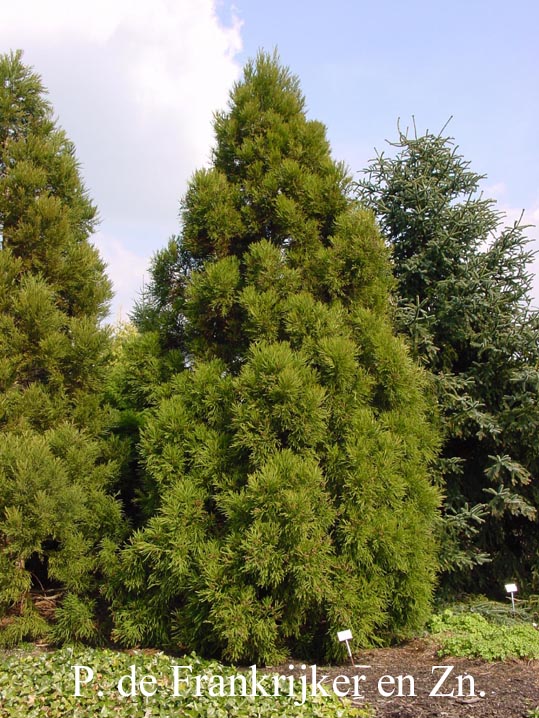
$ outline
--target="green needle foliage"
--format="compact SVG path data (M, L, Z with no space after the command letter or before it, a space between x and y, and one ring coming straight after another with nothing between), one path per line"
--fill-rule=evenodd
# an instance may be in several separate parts
M81 182L72 144L55 124L39 77L28 66L24 66L20 52L0 57L0 616L4 615L2 641L11 642L43 632L44 622L33 609L32 590L53 590L63 601L63 638L68 638L69 606L79 606L71 622L76 631L81 599L95 591L99 557L97 547L104 536L115 537L121 532L122 520L119 505L109 492L117 471L113 448L101 439L106 417L99 400L110 344L108 333L98 323L106 313L111 290L97 251L88 241L95 219L95 210Z
M434 373L446 440L439 466L446 492L442 566L448 573L448 586L489 592L501 590L504 580L519 578L529 587L539 585L538 477L539 465L539 314L530 307L531 274L528 267L533 254L528 250L524 227L520 222L506 228L493 200L485 199L478 190L483 177L473 172L450 139L441 135L408 136L401 132L394 158L381 154L370 165L367 178L360 185L360 198L377 213L384 235L392 249L399 301L398 312L400 326L408 335L415 355ZM471 573L469 568L491 561Z
M323 124L307 119L298 80L274 58L260 53L231 93L229 110L216 116L212 167L195 172L183 201L183 231L154 261L152 284L136 315L140 328L157 332L162 348L185 355L185 368L160 389L161 396L143 429L140 447L153 514L119 555L111 547L108 564L117 639L125 644L169 644L234 661L277 661L290 651L313 657L342 658L335 631L349 626L361 645L404 634L419 627L427 616L437 563L433 530L439 498L429 479L429 467L438 449L424 393L424 374L409 356L404 341L395 335L389 319L390 264L372 215L347 196L350 181L343 166L332 159Z

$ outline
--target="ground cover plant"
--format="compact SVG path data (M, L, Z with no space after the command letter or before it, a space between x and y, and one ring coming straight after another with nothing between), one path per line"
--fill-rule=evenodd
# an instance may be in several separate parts
M237 670L225 667L215 662L204 661L194 656L175 658L156 652L137 652L123 653L97 649L65 648L59 651L38 653L18 651L9 655L0 655L0 718L18 718L23 715L33 718L60 718L67 715L77 718L88 718L98 715L104 718L122 717L169 718L180 716L195 718L300 718L346 718L368 716L368 712L353 710L351 706L334 696L310 698L302 705L294 705L295 698L259 696L255 698L236 696L212 697L206 691L200 696L194 695L195 685L178 683L178 695L174 696L173 665L192 666L193 674L208 677L237 675ZM116 687L122 675L129 675L131 665L135 665L138 677L153 675L157 680L155 696L145 697L139 692L136 697L122 697ZM94 679L91 684L80 686L80 697L75 697L75 680L74 665L85 665L94 669ZM81 670L81 682L89 676ZM126 692L130 691L130 684L125 683ZM178 674L182 677L188 673L184 671Z
M538 623L538 618L536 596L531 596L524 599L516 599L514 609L510 601L502 602L489 599L481 595L471 595L456 602L442 603L436 614L448 609L455 615L466 614L477 614L482 616L491 623L501 625L513 625L517 623Z
M532 622L530 616L526 622L522 615L513 619L507 614L501 619L499 614L489 620L482 613L471 610L455 612L449 608L440 613L436 614L429 620L429 628L434 639L440 643L439 655L472 658L479 658L490 661L520 658L539 659L539 632Z

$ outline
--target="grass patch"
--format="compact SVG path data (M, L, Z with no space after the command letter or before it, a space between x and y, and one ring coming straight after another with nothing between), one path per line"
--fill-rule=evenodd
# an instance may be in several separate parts
M162 653L134 652L122 653L104 649L77 649L65 648L54 652L40 653L14 652L8 655L0 655L0 718L27 716L31 718L59 718L68 715L74 718L99 717L175 718L182 716L194 718L300 718L347 718L369 716L367 712L359 712L332 695L325 697L308 698L304 705L294 705L294 699L287 696L275 697L212 697L206 688L199 697L195 695L195 681L191 680L189 686L182 682L180 694L175 697L173 687L173 665L192 666L191 676L205 675L209 681L212 676L222 676L224 680L239 673L237 669L225 667L215 662L202 661L195 656L173 658ZM117 690L118 679L128 674L133 663L139 680L146 674L156 678L156 694L152 697L122 697ZM88 666L94 670L94 680L81 688L81 697L75 697L74 665ZM181 677L186 676L188 671L181 671ZM124 684L129 688L130 680Z

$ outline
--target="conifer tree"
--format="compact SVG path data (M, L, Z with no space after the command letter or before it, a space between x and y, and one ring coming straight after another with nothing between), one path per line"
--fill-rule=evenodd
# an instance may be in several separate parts
M450 138L429 133L418 137L401 133L394 156L379 155L370 165L366 179L360 184L360 198L377 213L383 233L392 250L397 287L399 326L410 338L414 354L434 374L444 430L444 445L439 468L445 485L444 524L441 559L448 587L495 592L503 590L503 581L518 578L523 588L536 590L539 585L538 542L539 400L539 313L531 308L531 257L523 224L504 226L504 216L496 210L495 202L479 193L482 176L472 170Z
M54 630L58 638L95 638L92 596L97 591L96 574L99 564L98 544L105 537L119 537L122 527L121 507L109 492L116 475L115 449L102 439L106 416L99 401L110 344L109 333L98 324L106 314L110 291L103 264L89 240L95 221L95 210L82 184L73 145L56 125L39 76L23 63L21 52L0 56L0 612L9 617L0 640L11 642L46 630L30 599L32 590L54 588L59 601Z
M329 658L343 655L334 631L349 626L361 644L405 633L420 626L427 614L437 563L432 529L439 500L427 470L438 443L427 417L422 375L388 321L388 293L392 282L387 254L371 214L347 196L349 180L344 167L332 159L323 124L307 119L298 80L273 57L260 53L231 92L229 110L215 117L216 144L211 168L195 172L183 201L182 235L154 260L153 284L138 319L161 332L163 346L182 348L187 367L162 388L162 398L142 432L141 451L148 481L153 484L158 509L110 566L118 580L114 597L115 637L127 644L160 643L220 656L230 660L274 661L290 651Z

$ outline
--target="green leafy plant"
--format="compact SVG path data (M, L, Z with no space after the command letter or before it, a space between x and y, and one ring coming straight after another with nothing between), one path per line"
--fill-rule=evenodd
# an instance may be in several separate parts
M430 629L433 636L441 645L439 652L441 656L449 655L468 658L480 658L490 661L517 658L539 659L539 631L530 623L515 622L511 624L502 625L490 622L483 616L472 612L455 614L450 608L445 611L432 617L430 621Z
M468 613L477 614L482 616L491 623L502 625L513 625L516 623L532 623L534 619L533 613L529 604L526 599L516 602L514 612L510 601L503 603L489 599L483 596L480 595L476 596L470 596L467 600L457 603L452 602L448 607L455 615L459 615Z
M181 715L190 718L279 718L368 718L372 714L366 709L360 709L330 694L329 697L308 697L304 705L294 705L294 699L285 695L273 697L211 696L206 690L199 696L194 695L194 682L184 686L176 697L173 690L173 665L191 666L193 676L221 676L225 679L238 673L237 669L228 668L215 662L202 661L194 655L173 658L157 652L132 651L127 653L90 649L65 649L49 653L18 653L0 657L0 718L18 718L23 715L33 718L60 718L71 715L81 718L88 718L98 715L108 718L120 715L126 718L164 718ZM117 690L117 682L128 673L133 664L138 678L148 674L156 678L156 695L144 698L138 691L136 697L122 697ZM80 697L75 697L74 665L91 667L95 677L91 684L81 686ZM85 679L88 673L80 672Z

